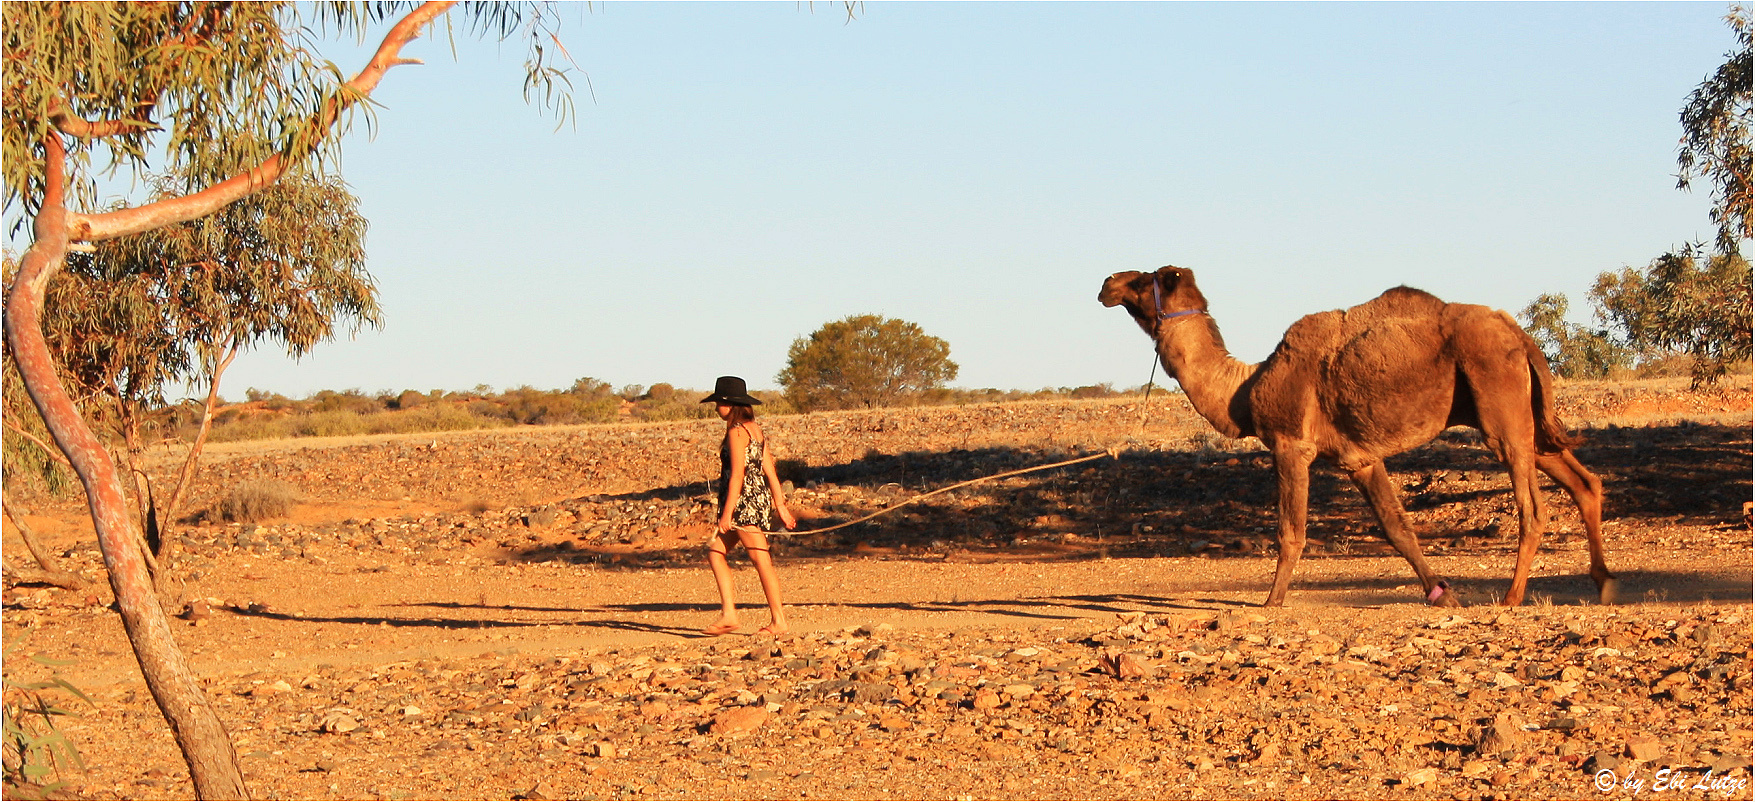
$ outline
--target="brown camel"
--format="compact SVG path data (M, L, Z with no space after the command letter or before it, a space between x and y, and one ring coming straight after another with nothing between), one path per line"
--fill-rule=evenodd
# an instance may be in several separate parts
M1508 469L1519 514L1519 550L1505 605L1521 605L1546 517L1534 473L1538 468L1566 489L1578 506L1589 545L1591 572L1603 604L1613 602L1616 581L1605 565L1600 523L1603 486L1571 453L1580 440L1570 435L1555 415L1549 367L1539 348L1506 313L1482 306L1446 303L1423 291L1400 286L1354 308L1309 315L1292 325L1266 362L1249 365L1229 355L1191 271L1169 265L1149 274L1128 270L1108 277L1097 299L1106 306L1122 305L1154 341L1162 365L1179 382L1195 410L1227 437L1257 436L1273 454L1278 484L1278 565L1266 606L1281 606L1305 543L1309 468L1315 457L1326 457L1345 471L1367 499L1390 544L1413 566L1432 605L1456 606L1456 597L1428 566L1382 460L1428 442L1452 425L1469 425L1484 432L1486 444Z

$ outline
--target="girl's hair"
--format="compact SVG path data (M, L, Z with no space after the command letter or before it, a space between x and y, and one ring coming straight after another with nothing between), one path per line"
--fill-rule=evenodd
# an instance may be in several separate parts
M727 420L730 424L736 425L753 421L755 417L755 413L753 407L745 405L734 404L730 406L731 411Z

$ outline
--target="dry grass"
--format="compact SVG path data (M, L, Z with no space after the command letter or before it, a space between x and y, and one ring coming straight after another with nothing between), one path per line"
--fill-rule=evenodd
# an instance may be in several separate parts
M214 506L213 516L219 520L252 523L288 515L300 497L298 491L286 483L270 480L248 481L238 485Z

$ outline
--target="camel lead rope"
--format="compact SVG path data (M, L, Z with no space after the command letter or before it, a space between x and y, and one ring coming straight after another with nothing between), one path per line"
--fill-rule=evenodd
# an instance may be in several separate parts
M823 528L793 532L781 531L763 531L767 536L796 536L820 534L856 525L929 497L978 483L1077 464L1107 457L1118 459L1124 448L1123 444L1116 444L1101 452L1059 462L1011 471L961 482L914 496L908 499L857 519Z

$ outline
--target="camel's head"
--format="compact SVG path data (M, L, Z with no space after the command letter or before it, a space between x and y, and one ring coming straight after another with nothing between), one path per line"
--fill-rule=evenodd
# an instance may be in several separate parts
M1156 336L1161 321L1183 314L1207 311L1207 302L1195 283L1193 271L1175 266L1166 266L1154 272L1124 271L1111 275L1105 282L1097 299L1106 307L1123 306L1147 334Z

